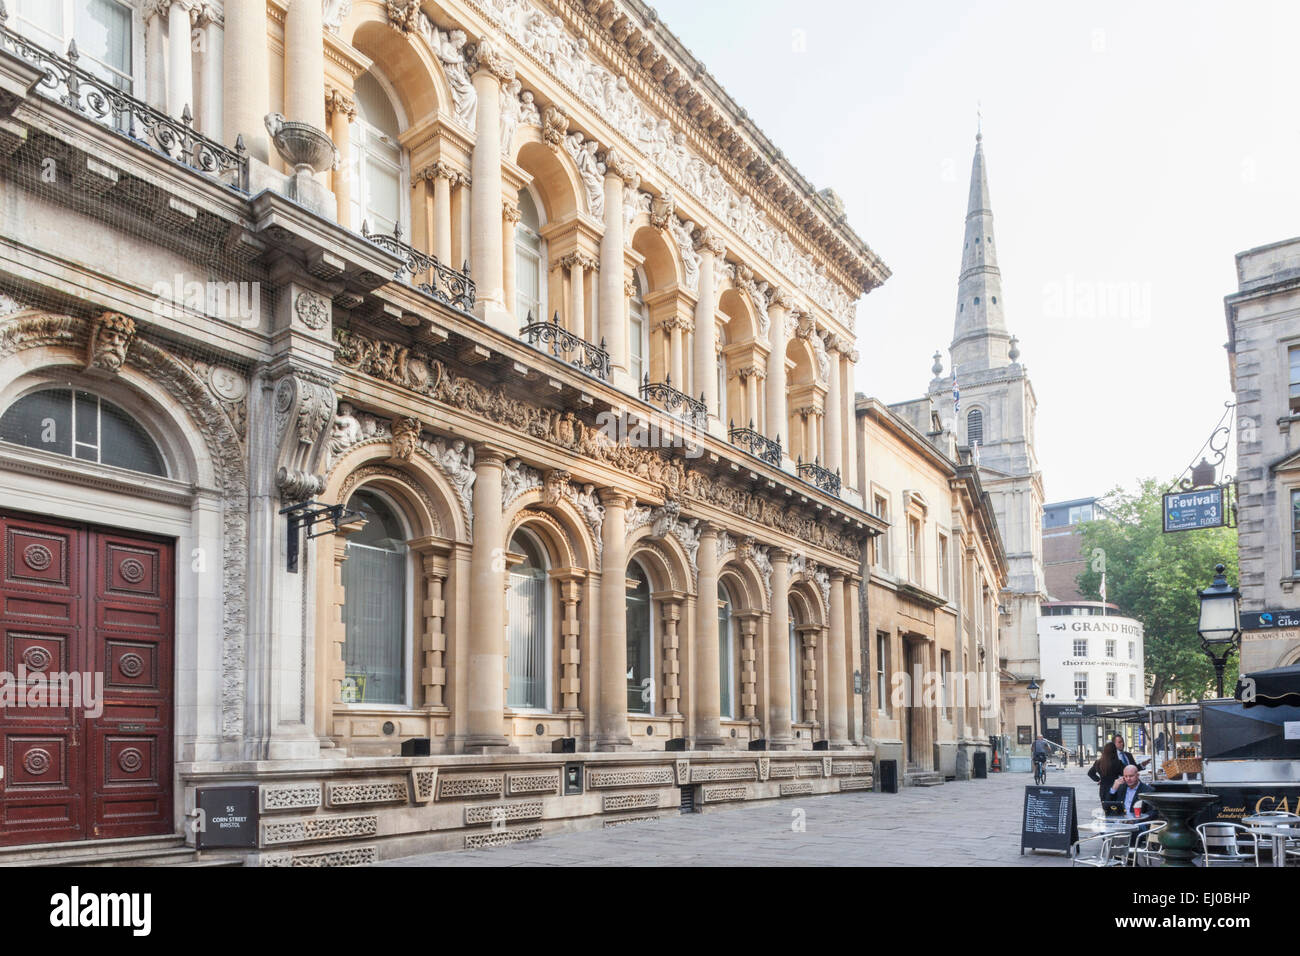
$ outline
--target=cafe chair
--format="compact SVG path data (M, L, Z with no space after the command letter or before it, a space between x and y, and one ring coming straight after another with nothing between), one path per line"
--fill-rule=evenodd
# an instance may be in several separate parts
M1259 835L1244 825L1226 822L1212 822L1197 825L1195 829L1202 842L1203 852L1203 862L1205 866L1259 866ZM1248 845L1251 853L1243 852L1243 844Z
M1140 833L1130 851L1130 861L1132 865L1145 867L1150 866L1160 866L1163 862L1163 853L1159 835L1168 827L1168 820L1156 820L1151 823L1149 828Z
M1129 848L1129 835L1125 833L1104 833L1080 839L1072 845L1073 866L1106 867L1120 867L1126 864ZM1085 848L1089 851L1085 854L1079 852Z

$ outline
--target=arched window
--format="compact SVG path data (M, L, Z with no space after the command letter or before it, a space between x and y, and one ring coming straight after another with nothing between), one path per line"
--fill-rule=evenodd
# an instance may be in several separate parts
M635 582L635 586L628 590L626 601L627 702L628 713L653 714L655 698L653 674L653 635L650 590L648 577L640 565L634 561L628 564L627 578Z
M981 410L977 408L972 410L968 413L967 422L967 445L983 444L983 415Z
M67 389L47 389L23 396L0 416L0 439L33 448L65 455L80 460L166 477L167 469L163 457L151 437L131 416L120 408L90 392Z
M518 321L521 327L528 324L530 314L533 321L545 321L548 317L544 312L543 291L545 271L543 257L543 241L540 234L540 217L535 201L527 188L519 190L518 199L520 219L515 228L515 259L516 311Z
M357 116L351 131L350 175L352 183L352 227L359 230L365 221L370 232L391 234L402 220L402 156L399 141L399 121L390 99L380 82L372 73L366 72L357 77L354 88L357 106Z
M366 518L366 526L349 537L342 573L345 596L342 617L347 630L344 651L345 677L341 695L343 703L398 704L406 703L408 602L406 529L393 506L379 493L364 490L356 492L346 506Z
M733 660L734 640L733 606L729 595L724 585L719 584L717 597L719 604L718 622L720 693L720 715L725 718L734 718L734 664Z
M790 714L792 722L800 722L802 718L802 663L801 642L796 628L794 607L791 605L788 612L789 630L790 702Z
M508 665L509 683L507 704L514 708L549 709L548 681L550 605L545 553L539 542L530 533L520 530L511 540L510 551L524 555L524 560L510 570L510 588L508 598Z
M646 359L649 352L646 307L643 299L644 285L640 270L633 270L633 291L629 303L629 329L628 333L629 371L635 384L639 386L647 370Z

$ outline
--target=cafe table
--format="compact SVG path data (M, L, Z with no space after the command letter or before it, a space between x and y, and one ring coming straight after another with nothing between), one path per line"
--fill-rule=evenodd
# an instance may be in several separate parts
M1258 814L1242 816L1242 823L1255 831L1258 837L1270 840L1272 845L1272 860L1274 866L1285 866L1286 846L1287 839L1300 839L1300 815L1292 814Z

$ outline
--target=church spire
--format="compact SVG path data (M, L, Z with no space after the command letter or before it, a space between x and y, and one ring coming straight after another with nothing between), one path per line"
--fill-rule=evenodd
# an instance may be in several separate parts
M954 374L1004 366L1011 362L1008 356L1009 336L1005 322L986 169L980 130L976 137L976 146L972 167L955 325L951 349Z

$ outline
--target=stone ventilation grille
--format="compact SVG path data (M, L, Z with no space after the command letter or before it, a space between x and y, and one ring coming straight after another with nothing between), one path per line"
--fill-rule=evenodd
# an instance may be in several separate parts
M604 821L603 828L608 829L634 824L645 823L653 823L657 822L662 818L652 815L644 816L622 817Z
M603 794L602 810L606 812L653 808L658 809L661 805L661 797L658 791L643 793L617 794Z
M779 792L782 797L788 796L809 795L813 794L813 786L811 782L790 782L780 784Z
M796 764L789 762L776 762L771 767L769 775L771 779L786 779L795 777L797 769Z
M465 808L465 825L491 824L499 821L507 822L512 821L541 819L544 804L540 801L527 801L525 802L505 803L489 805L470 806Z
M623 768L595 769L588 771L588 788L603 788L649 786L666 786L674 784L674 772L672 767L654 767L641 769Z
M265 786L260 787L260 804L262 812L272 812L285 810L312 809L319 807L322 801L322 787L318 784L313 785Z
M560 786L560 772L546 773L513 773L508 775L508 791L511 795L533 793L557 793Z
M840 791L859 790L870 790L873 786L873 778L869 777L854 777L852 778L841 778L838 782Z
M868 761L832 760L832 776L857 776L870 775L872 771L872 764Z
M823 768L821 762L813 763L805 763L798 764L797 777L823 777Z
M539 824L491 832L470 834L465 837L465 849L471 849L496 847L539 839L542 835L542 828Z
M372 865L378 861L377 847L367 846L313 854L281 854L264 858L261 865L269 867L339 867Z
M412 770L414 794L416 802L422 804L429 803L433 798L436 784L437 772L434 768L429 770Z
M702 788L703 803L711 803L746 800L747 795L747 788L743 786L717 786Z
M325 817L266 823L262 823L262 844L273 845L375 836L378 830L377 815L346 817Z
M344 784L330 783L329 788L329 805L333 807L401 802L406 803L410 797L407 780L358 784Z
M698 783L716 781L757 781L758 773L756 765L750 764L741 765L720 765L697 767L692 768L692 783Z
M438 800L471 798L482 796L495 796L499 797L503 795L503 775L459 777L441 777L438 782Z

